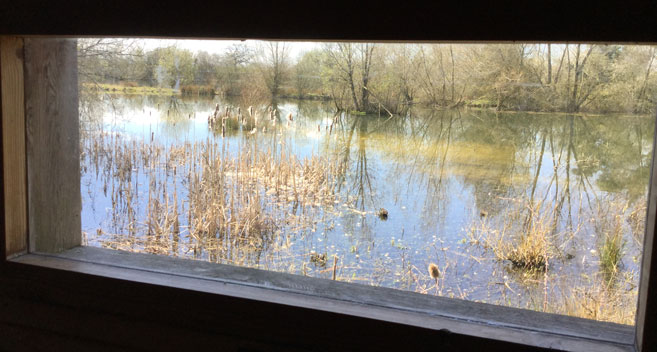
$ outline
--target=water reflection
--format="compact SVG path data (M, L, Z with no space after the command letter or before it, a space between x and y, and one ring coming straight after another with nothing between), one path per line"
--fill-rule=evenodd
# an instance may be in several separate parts
M252 107L260 122L237 123L226 131L207 126L217 104L235 113L249 109L238 102L170 97L117 97L83 109L83 228L89 244L129 250L139 250L329 278L335 259L337 279L576 315L584 314L559 310L576 295L586 295L606 281L635 293L639 267L654 118L643 116L508 113L474 110L411 109L405 116L336 115L329 105L319 102L276 101ZM619 232L622 245L616 267L603 270L615 237ZM433 262L440 270L440 279L432 279L426 269ZM220 204L221 213L208 213L209 204ZM517 267L537 268L531 276ZM528 258L526 248L541 252ZM635 296L621 303L631 306ZM385 208L387 218L376 216ZM294 122L284 119L291 112Z

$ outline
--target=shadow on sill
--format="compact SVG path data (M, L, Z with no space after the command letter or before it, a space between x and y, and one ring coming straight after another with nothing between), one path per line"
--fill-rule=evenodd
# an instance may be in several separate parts
M57 254L30 254L15 258L12 262L32 265L136 282L221 295L293 307L329 312L434 330L450 333L504 341L540 347L574 350L591 349L601 351L634 351L634 327L565 316L428 295L385 288L362 285L240 267L147 254L140 254L90 247L79 247Z

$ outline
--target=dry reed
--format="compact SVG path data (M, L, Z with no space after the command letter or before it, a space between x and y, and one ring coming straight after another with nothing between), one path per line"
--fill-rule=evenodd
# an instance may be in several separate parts
M282 237L314 227L317 218L330 214L336 199L334 183L335 162L316 156L299 159L283 147L271 148L259 147L267 136L258 136L238 141L234 149L227 139L218 143L209 140L165 146L154 139L149 143L128 140L119 134L95 134L88 137L83 143L84 166L95 173L112 204L110 228L94 239L104 246L119 249L180 256L250 266L259 266L263 259L262 255ZM146 184L148 189L140 189L140 183Z

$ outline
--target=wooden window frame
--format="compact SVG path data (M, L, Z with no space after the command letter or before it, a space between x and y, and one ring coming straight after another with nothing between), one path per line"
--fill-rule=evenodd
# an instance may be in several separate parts
M55 225L56 218L30 217L28 159L28 134L34 126L25 126L27 114L39 114L24 95L30 77L26 77L22 36L0 36L0 111L2 118L1 188L0 239L0 283L43 281L29 284L27 288L0 288L0 303L28 294L28 301L17 301L19 307L36 306L41 299L45 304L31 314L43 318L46 310L64 303L98 317L101 304L83 293L79 298L88 299L90 304L68 302L61 292L58 282L72 283L82 291L94 293L94 287L85 291L84 286L89 282L119 296L115 302L129 302L130 298L110 288L114 286L135 290L140 298L153 293L157 296L237 304L234 313L252 306L259 306L265 313L254 313L246 321L252 323L272 312L291 309L294 318L312 317L336 321L319 323L337 329L343 322L349 327L360 325L381 327L381 333L363 341L390 341L384 334L391 331L402 331L413 336L438 337L438 345L483 346L499 343L506 347L516 346L518 350L546 348L649 351L655 348L657 338L648 332L655 331L655 273L654 238L657 210L657 166L653 155L648 202L648 214L638 301L637 319L633 341L620 343L585 335L564 333L572 323L572 331L578 331L576 318L439 298L436 305L416 309L410 304L395 305L393 299L399 298L393 290L378 288L351 290L346 284L274 273L262 274L259 270L230 268L225 266L201 264L203 275L198 275L191 266L169 258L144 259L143 255L97 250L74 249L58 254L41 253L31 234L40 226L40 234L49 225ZM274 27L267 21L259 32L209 33L195 27L186 30L176 26L168 32L141 30L123 33L91 26L90 30L63 32L73 36L80 33L96 35L138 34L143 35L195 37L236 37L265 38L262 34ZM15 324L23 311L8 309L7 319L0 313L0 326L14 328L17 332L35 328L52 340L74 344L93 344L94 332L73 333L74 340L61 338L62 330L52 322L33 323L30 318ZM551 37L524 38L514 29L502 26L502 34L467 33L465 37L446 35L442 38L449 40L479 39L484 40L507 40L512 37L522 40L563 40L558 33ZM430 40L419 28L410 30L401 38L384 30L369 37L355 37L311 33L309 39L345 38L367 40L387 39ZM628 38L607 33L605 40L653 42L657 39L652 32L640 32L648 26L635 29ZM222 325L229 332L223 342L240 348L248 337L247 326L234 330ZM290 336L279 340L271 334L264 342L256 342L250 347L261 348L273 342L286 346L293 340L305 341L304 337ZM189 317L191 325L175 330L184 337L208 338L209 334L193 335L190 331L198 327L199 321ZM539 329L531 325L532 319L543 319L546 324L565 325L565 330ZM37 25L27 28L18 28L15 33L37 34L48 32ZM587 329L599 329L603 333L614 333L605 323L593 322ZM601 40L593 35L579 37L566 30L565 37L584 41ZM127 339L130 335L117 333L111 336L133 347L145 346L140 344L130 345ZM59 249L75 247L75 242L61 243L49 245ZM132 305L139 317L153 311ZM273 34L274 39L294 36L282 30ZM306 331L307 335L317 339L319 328ZM511 314L511 320L496 319L495 314ZM79 328L82 323L68 315L68 321ZM192 313L202 315L199 305L193 305ZM303 27L291 31L298 40ZM116 263L119 256L130 264ZM325 294L333 289L345 294ZM53 203L56 193L45 199ZM462 311L452 310L454 305L463 307ZM170 265L170 269L158 269L154 263L160 267ZM404 340L399 346L408 346L410 342ZM256 324L262 332L266 324ZM216 339L202 340L212 345ZM111 311L129 315L126 310ZM140 326L141 331L148 331L148 326ZM240 24L232 24L230 28L240 28ZM363 337L355 334L350 341ZM303 326L303 321L289 326ZM492 308L488 315L480 313Z

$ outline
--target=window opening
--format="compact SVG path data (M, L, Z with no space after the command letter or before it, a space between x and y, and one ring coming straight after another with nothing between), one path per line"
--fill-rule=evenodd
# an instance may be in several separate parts
M85 245L187 258L450 297L634 325L655 120L654 99L657 87L655 46L580 44L427 44L243 42L88 38L78 40L82 241Z

